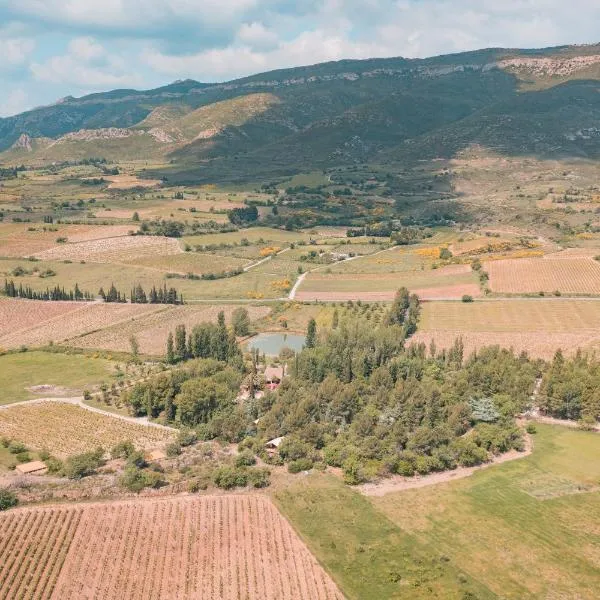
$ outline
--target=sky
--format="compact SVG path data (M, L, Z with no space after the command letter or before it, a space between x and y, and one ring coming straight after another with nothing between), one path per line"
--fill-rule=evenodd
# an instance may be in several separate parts
M600 42L600 0L136 0L0 0L0 118L63 98L119 88L148 89L186 78L207 82L224 81L259 72L338 59L398 56L413 58L491 47L531 48Z

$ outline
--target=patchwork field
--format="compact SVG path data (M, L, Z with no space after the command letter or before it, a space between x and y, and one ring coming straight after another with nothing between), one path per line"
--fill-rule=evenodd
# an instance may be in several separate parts
M600 263L590 258L557 258L548 257L542 258L500 260L485 263L484 268L489 275L489 282L490 288L493 292L514 294L543 292L550 293L557 291L567 294L596 295L600 293Z
M52 342L57 343L117 324L131 321L138 317L163 310L165 306L151 305L75 302L54 302L1 298L0 303L0 347L7 349L18 348L22 346L41 346Z
M532 456L481 471L466 479L405 491L371 499L374 505L402 529L423 544L429 544L456 566L483 584L498 597L514 600L541 598L574 598L589 600L597 598L600 561L598 520L600 516L600 466L596 458L600 450L600 435L566 428L537 425L538 432L534 437L534 451Z
M301 598L319 600L343 600L342 595L293 530L268 499L261 496L235 496L194 497L64 506L15 510L0 517L0 598L79 600L83 598L103 598L107 600L153 600L202 598L208 600L296 600Z
M358 274L350 275L330 274L322 272L311 273L305 278L296 295L297 300L340 301L353 300L376 301L387 301L393 299L397 289L404 286L424 300L435 299L459 299L465 294L476 297L481 295L480 287L469 265L450 265L438 269L398 274Z
M173 433L167 430L143 425L96 413L76 405L64 402L46 401L5 407L0 409L0 435L23 442L27 446L37 450L46 449L60 458L93 450L98 447L108 450L118 443L129 440L137 447L146 449L164 445L174 437Z
M204 305L186 305L174 307L164 307L155 312L128 321L118 325L110 326L98 331L66 341L67 345L81 348L98 349L129 352L131 347L130 342L131 336L135 336L139 344L140 353L158 356L164 356L168 334L173 332L178 325L183 324L188 331L201 322L216 322L218 313L223 310L228 323L233 312L239 306L233 305L216 306ZM246 306L251 319L255 320L266 316L270 311L269 307Z
M550 359L559 347L566 354L574 354L578 348L587 348L591 345L600 342L600 302L593 300L555 299L515 299L511 300L483 300L472 303L444 302L426 303L422 306L421 316L417 333L411 339L411 343L425 343L428 347L433 339L438 349L450 347L458 337L462 338L466 355L481 347L494 344L513 349L517 352L527 351L531 356Z
M46 396L71 396L80 395L85 387L90 389L103 382L110 383L115 379L117 363L107 360L79 355L39 352L21 352L0 356L0 405Z

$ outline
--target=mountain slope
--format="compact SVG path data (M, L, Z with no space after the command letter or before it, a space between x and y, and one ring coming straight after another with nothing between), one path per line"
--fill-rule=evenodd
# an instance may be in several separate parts
M416 60L399 58L341 61L259 74L223 84L205 84L187 80L149 91L119 90L77 99L73 98L0 121L0 162L11 164L18 162L41 163L101 156L110 160L151 158L170 163L169 175L181 180L213 180L285 173L363 161L417 160L451 155L474 142L509 154L552 153L594 157L600 152L600 136L596 128L600 111L600 45L533 50L492 49Z

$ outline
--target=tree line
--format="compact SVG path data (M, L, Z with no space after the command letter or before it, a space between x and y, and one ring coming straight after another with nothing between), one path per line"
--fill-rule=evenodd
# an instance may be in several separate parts
M17 298L47 301L89 301L94 299L94 295L86 291L81 291L77 283L73 290L67 290L63 287L57 286L40 291L33 290L30 286L21 284L17 287L12 279L10 280L5 280L3 291L4 295L11 298Z

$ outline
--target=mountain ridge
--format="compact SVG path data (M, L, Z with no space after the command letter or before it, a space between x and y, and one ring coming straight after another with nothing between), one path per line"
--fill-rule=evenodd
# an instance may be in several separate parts
M411 158L425 158L438 146L442 155L449 154L469 141L503 147L508 153L539 152L563 152L576 156L597 156L596 135L591 143L581 131L593 131L600 112L600 44L526 50L493 48L420 59L396 57L359 60L348 59L261 73L227 82L203 83L188 79L149 90L116 90L67 99L59 103L0 120L0 162L30 161L47 162L89 157L92 150L110 160L157 157L174 164L173 170L211 179L219 169L224 173L253 168L261 177L275 170L289 171L325 167L346 162L377 159L380 152L387 157L429 144ZM93 138L107 141L99 146L89 143ZM520 131L516 131L512 121L519 122Z

